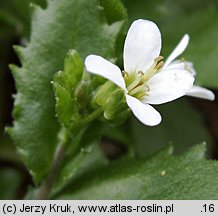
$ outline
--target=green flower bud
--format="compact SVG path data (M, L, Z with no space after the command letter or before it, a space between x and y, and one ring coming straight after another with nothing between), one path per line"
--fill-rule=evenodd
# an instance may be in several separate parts
M120 114L122 113L124 114L127 109L126 103L125 100L125 96L123 90L118 87L114 84L112 82L108 81L100 87L99 88L94 97L92 102L95 107L97 106L101 106L103 108L104 112L104 116L107 120L111 120L118 119L119 117L123 118L124 116Z
M117 118L119 114L125 110L126 110L127 107L125 101L125 97L123 91L124 90L118 89L111 93L111 95L105 100L104 113L104 117L109 120L111 120Z
M88 93L90 83L91 82L82 80L78 85L75 90L74 95L75 101L77 105L80 109L85 107L90 99L90 97Z
M94 96L92 102L95 108L96 107L100 106L104 107L105 102L106 98L108 98L109 94L110 96L112 92L118 88L112 83L113 82L108 81L106 82L102 85L99 87Z

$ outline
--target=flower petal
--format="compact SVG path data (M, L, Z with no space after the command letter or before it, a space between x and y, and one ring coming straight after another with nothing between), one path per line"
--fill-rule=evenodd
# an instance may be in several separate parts
M148 104L144 104L140 101L132 96L126 95L126 100L128 105L132 111L136 118L144 124L149 126L153 126L158 125L161 121L161 116L153 107Z
M188 61L186 61L176 60L172 62L164 69L161 70L165 70L180 69L185 70L191 73L193 75L191 76L196 76L196 72L194 68L194 66L192 62Z
M124 50L124 67L125 71L129 73L137 71L141 71L144 72L154 63L154 59L159 56L161 47L161 35L159 30L155 23L151 22L151 21L139 19L139 20L134 21L130 27L125 41Z
M185 65L184 62L173 62L167 66L165 70L177 70L177 69L180 70L184 70L185 69ZM164 72L164 69L162 69L163 70Z
M203 88L199 86L194 85L186 94L187 96L191 96L200 98L209 100L213 101L215 98L215 96L213 92L205 88Z
M192 76L196 76L196 72L194 66L194 64L193 63L189 61L186 61L184 62L185 66L185 70L189 71L192 75Z
M194 77L188 72L184 70L169 70L167 71L163 71L156 74L147 82L148 88L149 88L148 95L143 98L143 102L145 103L154 104L160 104L172 101L184 95L192 88L194 80Z
M118 67L100 56L94 55L88 55L90 56L86 57L85 62L86 69L87 71L97 75L99 75L111 81L126 91L125 82L122 75L121 71Z
M183 52L186 48L189 42L189 38L190 38L188 34L185 34L177 46L170 55L167 59L163 67L163 69L165 68L175 59L181 54L183 53Z

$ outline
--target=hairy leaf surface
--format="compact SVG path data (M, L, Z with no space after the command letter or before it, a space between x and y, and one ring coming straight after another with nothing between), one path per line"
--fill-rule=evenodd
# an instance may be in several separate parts
M17 144L17 148L18 152L33 176L36 182L39 182L46 174L49 168L57 141L57 135L60 126L55 117L55 102L51 84L50 82L55 72L63 69L64 59L69 49L76 49L81 55L83 60L88 54L93 53L101 55L107 58L114 58L116 39L123 25L124 15L120 16L118 11L116 20L113 16L113 22L108 24L107 18L110 14L104 14L104 7L102 7L99 0L70 0L49 0L47 8L43 9L37 6L32 5L32 31L29 44L24 48L16 47L16 51L22 63L22 67L11 66L16 81L17 93L15 97L15 101L14 116L15 120L13 129L11 130L11 134ZM118 0L112 3L121 5Z

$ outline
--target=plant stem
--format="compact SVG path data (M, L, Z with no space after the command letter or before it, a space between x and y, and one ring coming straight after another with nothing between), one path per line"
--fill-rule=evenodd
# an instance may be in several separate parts
M97 118L103 113L103 109L101 108L100 108L96 110L92 113L79 121L78 124L73 124L71 127L71 131L76 132L74 133L78 133L79 129L80 131L82 127L83 129L86 125L87 127L87 124L93 121Z
M62 142L60 143L59 143L56 149L53 160L50 172L47 178L42 184L38 191L37 196L36 194L36 199L40 200L44 200L49 199L49 197L51 193L52 188L54 184L58 174L62 160L65 154L65 152L67 148L67 143L63 142Z
M50 171L47 178L42 184L37 192L35 199L41 200L45 200L49 199L52 189L58 175L61 165L63 159L69 142L69 135L67 130L63 129L60 134L60 142L57 146L54 156ZM73 130L74 134L81 130L84 127L89 123L96 119L97 117L101 115L103 111L102 109L98 109L86 117L76 124L75 123L74 129L72 126L72 132Z

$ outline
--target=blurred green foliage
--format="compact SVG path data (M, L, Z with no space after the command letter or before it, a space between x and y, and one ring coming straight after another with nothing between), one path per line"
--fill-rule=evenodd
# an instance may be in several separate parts
M3 36L8 37L9 35L13 36L16 35L20 37L27 36L29 35L30 27L30 16L31 16L29 7L30 3L34 3L40 5L43 7L47 6L46 5L46 0L9 0L5 1L1 1L0 4L0 19L1 31L0 38L5 37Z
M15 199L18 192L19 186L20 188L21 181L21 177L19 172L14 169L8 168L4 168L4 169L0 167L0 200L7 199Z
M174 148L174 153L179 154L183 153L187 148L203 141L207 143L208 154L210 155L212 151L212 139L211 135L205 125L204 118L200 116L196 109L192 108L188 102L184 99L180 99L171 103L160 105L156 107L161 114L163 119L161 124L155 127L146 127L137 120L134 116L128 120L128 124L124 123L124 124L117 127L107 127L104 131L104 135L110 139L115 140L128 146L132 146L137 157L142 157L148 155L156 151L162 147L168 144L172 144Z

